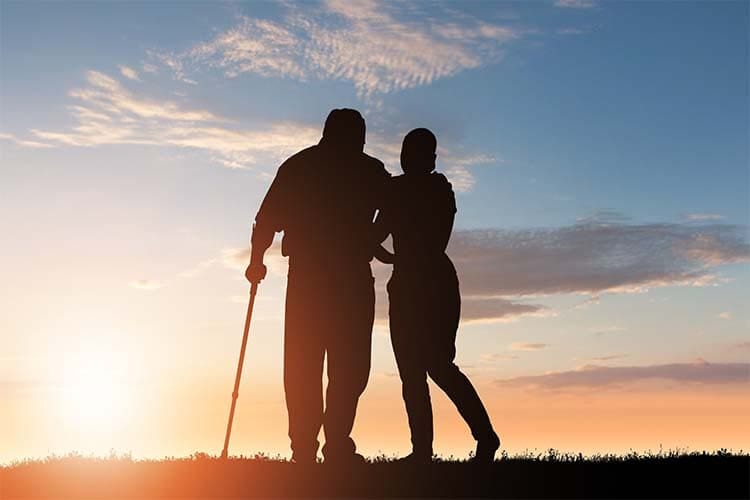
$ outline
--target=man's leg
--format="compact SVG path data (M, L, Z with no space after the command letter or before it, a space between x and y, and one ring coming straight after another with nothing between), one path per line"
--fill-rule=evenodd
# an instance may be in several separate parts
M320 313L309 285L310 281L300 273L290 272L287 286L284 349L284 384L289 422L289 434L294 460L299 463L309 463L315 461L319 443L317 439L322 423L323 414L322 381L324 350L321 332L318 327L320 323Z
M368 274L361 279L340 288L338 310L330 312L326 343L328 383L326 394L326 408L324 416L324 429L326 440L323 452L327 461L346 460L352 458L356 450L356 446L350 436L354 422L358 401L367 384L370 370L372 331L374 316L374 288L368 265Z

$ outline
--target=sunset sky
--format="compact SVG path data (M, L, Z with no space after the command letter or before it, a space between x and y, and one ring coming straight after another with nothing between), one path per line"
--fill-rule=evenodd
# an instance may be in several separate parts
M333 107L353 107L362 111L368 126L366 151L397 173L401 137L412 128L426 126L438 136L438 169L447 175L457 192L458 214L449 252L458 267L464 301L457 362L475 382L508 452L552 448L585 453L671 448L750 448L750 280L748 134L748 2L603 2L592 0L421 3L331 0L323 3L261 2L1 2L0 7L0 276L0 462L72 451L152 457L221 451L249 287L243 277L251 222L278 165L290 154L319 141L324 118ZM274 247L257 301L230 452L289 455L281 373L285 261ZM408 430L386 324L385 266L374 266L379 290L370 384L361 401L354 437L365 455L408 453ZM466 456L474 444L449 400L434 388L437 453Z

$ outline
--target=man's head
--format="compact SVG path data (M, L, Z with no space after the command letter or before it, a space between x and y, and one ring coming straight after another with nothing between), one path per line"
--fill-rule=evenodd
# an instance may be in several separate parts
M403 141L400 159L403 171L407 174L419 174L432 172L435 168L437 139L434 134L429 130L425 128L418 128L409 132L405 137Z
M364 119L358 111L353 109L343 108L341 109L335 109L330 112L325 122L323 133L322 142L341 150L362 152L364 148L366 127Z

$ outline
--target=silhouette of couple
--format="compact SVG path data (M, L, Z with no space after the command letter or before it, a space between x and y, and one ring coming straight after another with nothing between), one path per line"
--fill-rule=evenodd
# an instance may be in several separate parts
M472 384L453 362L460 311L460 294L456 271L446 253L457 207L451 185L435 168L437 138L425 128L411 130L404 139L401 154L402 176L391 177L379 160L364 153L365 121L357 110L336 108L327 116L321 142L290 157L280 167L257 213L251 244L251 259L245 277L256 284L267 275L263 260L276 232L283 231L282 254L289 257L284 344L284 381L293 462L304 464L316 462L320 427L324 429L325 443L322 450L326 463L345 465L364 461L350 436L358 402L369 378L375 301L374 282L370 265L373 256L394 266L388 285L391 340L400 375L414 452L403 460L418 463L429 463L433 454L433 422L427 375L447 394L469 426L477 443L475 461L492 461L500 443L484 407ZM327 356L327 384L324 409L322 380L324 360ZM393 255L380 245L389 234L393 237Z

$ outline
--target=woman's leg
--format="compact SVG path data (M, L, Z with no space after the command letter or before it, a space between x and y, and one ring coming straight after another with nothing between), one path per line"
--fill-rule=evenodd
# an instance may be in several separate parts
M432 362L428 368L429 375L438 386L446 393L470 428L473 437L478 441L494 440L497 438L486 410L477 392L469 380L452 361L443 360Z
M436 313L428 324L433 330L432 354L428 359L427 371L429 375L438 386L446 393L470 428L472 434L479 444L477 456L480 448L485 449L489 445L493 457L500 442L493 428L488 414L475 388L454 362L456 351L455 342L460 316L460 295L457 281L442 289L434 300Z

